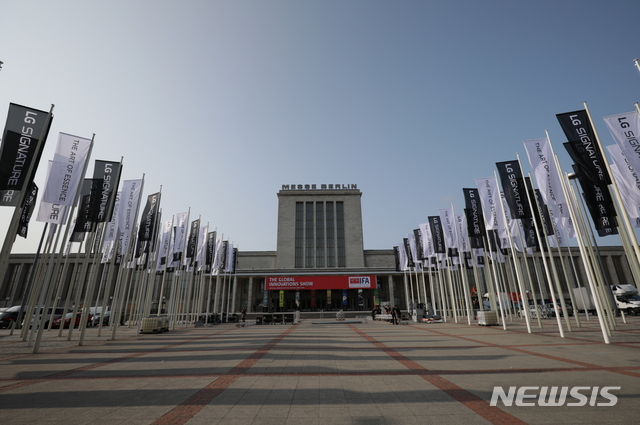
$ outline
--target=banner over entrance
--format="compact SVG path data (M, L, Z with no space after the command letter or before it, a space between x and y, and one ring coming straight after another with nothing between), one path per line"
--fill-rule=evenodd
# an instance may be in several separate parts
M311 290L338 289L359 289L376 288L376 276L372 275L356 276L270 276L265 279L265 290L302 290L307 289Z

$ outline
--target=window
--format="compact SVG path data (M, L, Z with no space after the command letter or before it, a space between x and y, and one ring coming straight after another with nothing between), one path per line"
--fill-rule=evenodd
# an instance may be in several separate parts
M305 232L305 268L314 268L314 202L306 202L306 209Z
M302 268L303 266L304 233L304 204L301 202L296 202L295 239L295 264L294 262L296 268Z
M344 209L343 202L336 202L336 217L337 231L338 263L338 267L346 267L346 254L345 239L344 216Z
M346 248L344 214L344 207L343 202L307 202L296 202L295 237L295 255L294 268L302 268L346 267Z
M324 202L317 202L316 207L316 267L325 267L325 244L324 221Z
M327 267L335 267L335 238L334 234L335 230L334 209L334 202L326 202L326 245Z

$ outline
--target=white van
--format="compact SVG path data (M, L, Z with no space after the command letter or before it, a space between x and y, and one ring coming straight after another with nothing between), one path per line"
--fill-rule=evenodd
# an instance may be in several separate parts
M611 287L615 300L617 308L629 315L633 315L640 314L640 297L638 294L638 290L635 286L626 284L620 285L611 285Z

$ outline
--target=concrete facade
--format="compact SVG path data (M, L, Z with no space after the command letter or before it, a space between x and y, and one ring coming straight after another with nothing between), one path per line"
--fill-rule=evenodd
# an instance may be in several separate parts
M346 267L364 267L362 219L361 200L362 193L357 189L335 189L331 190L313 189L294 190L290 189L283 189L278 192L277 255L277 269L284 269L296 268L294 263L295 255L296 223L296 203L334 203L341 202L344 206L344 222L346 257ZM317 247L314 240L313 248Z

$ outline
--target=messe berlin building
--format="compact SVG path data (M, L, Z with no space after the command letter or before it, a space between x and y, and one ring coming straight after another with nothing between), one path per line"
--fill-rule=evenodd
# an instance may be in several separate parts
M403 273L396 272L393 250L364 250L361 202L362 192L354 185L322 184L318 185L283 185L278 196L277 250L273 252L240 252L238 256L237 273L240 305L246 306L248 311L260 310L265 307L290 311L298 308L302 311L327 310L372 310L374 300L406 307Z

